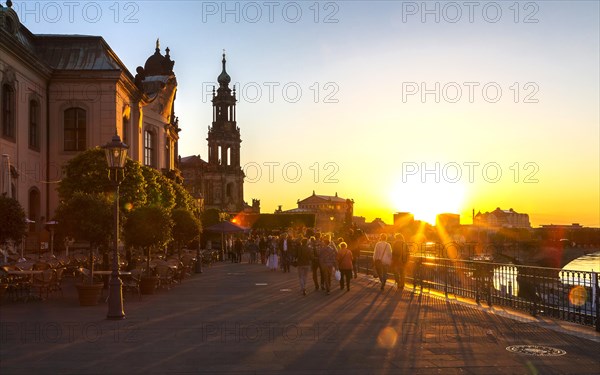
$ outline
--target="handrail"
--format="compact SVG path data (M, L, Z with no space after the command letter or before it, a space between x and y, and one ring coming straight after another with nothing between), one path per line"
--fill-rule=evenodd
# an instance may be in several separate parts
M534 316L542 315L587 326L593 326L600 333L600 288L598 272L576 271L536 266L529 266L481 260L471 260L454 256L451 258L438 256L448 253L447 246L428 244L409 247L412 256L406 267L406 276L408 283L412 282L413 290L433 289L448 294L474 299L477 303L486 302L489 306L496 305L507 306L528 312ZM360 271L373 275L372 249L361 249L358 262ZM459 250L461 255L465 254L456 243L451 243ZM424 250L435 249L430 253Z

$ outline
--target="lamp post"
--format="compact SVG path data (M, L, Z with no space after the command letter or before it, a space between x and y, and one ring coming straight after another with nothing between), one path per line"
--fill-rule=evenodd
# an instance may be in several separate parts
M203 273L202 266L202 259L203 255L200 251L202 238L199 235L198 240L198 244L196 254L196 258L195 273ZM196 199L196 203L198 210L198 212L202 212L203 208L203 198L198 198Z
M118 134L114 134L111 142L103 146L106 156L107 162L109 169L109 178L112 182L115 189L114 218L114 241L112 265L112 272L109 287L108 308L107 319L116 320L126 318L123 307L122 282L119 277L118 243L119 239L119 186L124 177L124 167L126 159L128 146L122 142Z

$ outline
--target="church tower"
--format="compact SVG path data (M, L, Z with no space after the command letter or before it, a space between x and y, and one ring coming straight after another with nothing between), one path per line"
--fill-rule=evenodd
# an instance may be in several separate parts
M208 162L206 166L204 193L205 208L214 208L232 213L236 213L244 210L243 187L244 174L240 165L240 149L241 141L239 128L236 121L236 96L235 85L232 90L229 86L231 78L226 71L226 61L225 54L223 54L222 65L222 71L218 78L219 86L217 90L213 87L213 114L212 124L209 128L208 135Z

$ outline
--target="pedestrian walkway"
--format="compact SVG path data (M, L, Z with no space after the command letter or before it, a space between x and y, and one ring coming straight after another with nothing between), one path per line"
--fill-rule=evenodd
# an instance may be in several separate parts
M56 296L47 301L15 302L4 301L0 308L0 374L118 374L147 373L199 374L536 374L600 374L600 335L590 328L539 319L505 310L491 309L429 293L411 293L410 288L398 293L390 284L381 292L375 279L364 275L354 279L349 292L334 289L330 295L314 290L310 280L308 296L301 296L296 273L269 272L264 265L218 263L169 290L142 297L128 295L125 304L126 320L106 321L107 304L90 307L78 307L74 286L66 284L64 297Z

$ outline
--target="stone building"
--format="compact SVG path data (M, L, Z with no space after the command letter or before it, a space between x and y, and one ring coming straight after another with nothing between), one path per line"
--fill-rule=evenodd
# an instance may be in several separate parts
M304 199L297 201L298 208L285 211L285 213L310 213L315 214L315 227L324 231L332 231L339 230L343 225L350 226L352 223L354 201L351 199L340 198L336 192L334 196L321 195L317 195L314 190L312 195Z
M245 176L240 164L241 141L240 129L237 125L236 110L236 90L229 87L231 79L226 70L226 61L225 54L223 54L222 63L222 71L217 79L219 86L217 90L213 86L212 110L212 124L208 130L208 161L203 160L198 154L181 158L179 164L184 180L184 186L198 201L202 202L204 209L215 209L232 214L237 214L241 212L254 213L259 213L259 201L254 200L251 207L245 203L243 185Z
M497 208L493 211L484 213L478 212L474 217L474 224L480 226L491 228L531 228L528 214L518 213L511 208L508 210L504 210Z
M6 2L6 6L0 6L0 154L2 158L0 165L0 193L18 199L28 218L37 223L30 226L30 237L34 239L42 230L44 221L52 218L59 202L56 187L61 178L62 166L81 151L106 144L116 132L129 147L129 155L132 159L162 171L172 177L177 176L177 148L179 128L173 112L177 83L168 47L162 55L157 41L155 50L134 77L103 38L99 36L32 34L20 21L10 2Z

